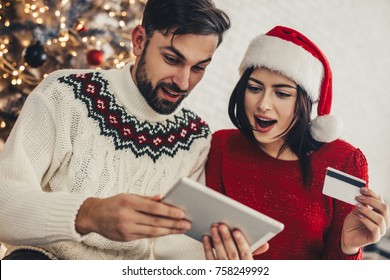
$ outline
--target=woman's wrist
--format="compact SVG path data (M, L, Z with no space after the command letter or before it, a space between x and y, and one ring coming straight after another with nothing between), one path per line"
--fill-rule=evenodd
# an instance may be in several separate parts
M360 247L351 247L346 245L344 241L343 234L340 241L340 248L343 254L344 253L346 255L354 255L358 253L360 249Z

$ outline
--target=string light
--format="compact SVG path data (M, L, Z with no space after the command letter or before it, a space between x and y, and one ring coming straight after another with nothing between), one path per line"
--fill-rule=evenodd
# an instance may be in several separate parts
M0 3L0 22L5 29L9 28L6 33L0 32L0 98L0 111L4 108L12 108L10 115L14 116L12 120L1 116L0 121L0 129L9 129L13 124L19 110L10 105L11 99L3 98L2 93L13 94L13 99L20 107L23 102L17 100L21 97L25 98L40 81L53 71L60 68L94 68L98 69L113 68L122 68L127 63L136 59L131 51L131 29L141 21L142 9L147 0L123 0L107 1L102 4L96 4L100 1L66 0L57 1L35 0L19 0L11 1L7 0ZM25 56L26 50L37 45L40 46L41 54L48 58L42 65L34 67L28 64ZM92 49L104 51L104 61L98 66L85 64L87 51ZM85 9L86 5L90 5L91 9ZM3 137L0 133L0 143ZM14 9L11 13L8 9Z

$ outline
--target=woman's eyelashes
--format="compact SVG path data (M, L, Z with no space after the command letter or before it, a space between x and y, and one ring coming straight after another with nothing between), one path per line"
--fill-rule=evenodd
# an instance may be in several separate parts
M286 92L278 91L276 92L275 92L278 97L283 98L287 98L292 96L292 94Z
M255 93L260 93L264 91L264 88L260 86L248 84L247 88L250 92ZM280 98L288 98L292 96L292 94L288 92L280 91L275 91L275 95Z
M255 85L248 84L247 87L247 88L250 92L257 93L261 92L263 89L262 87Z

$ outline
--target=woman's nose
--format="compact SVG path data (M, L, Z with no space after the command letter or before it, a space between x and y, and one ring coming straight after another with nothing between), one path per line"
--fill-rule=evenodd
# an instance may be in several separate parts
M271 95L270 94L266 92L261 97L258 104L258 108L262 111L267 111L272 109L273 108Z

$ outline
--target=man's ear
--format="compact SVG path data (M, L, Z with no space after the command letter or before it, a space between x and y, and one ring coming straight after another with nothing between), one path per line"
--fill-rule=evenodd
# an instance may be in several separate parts
M137 25L132 31L132 40L133 50L133 54L138 57L139 56L142 54L145 44L146 40L146 34L145 30L141 25Z

